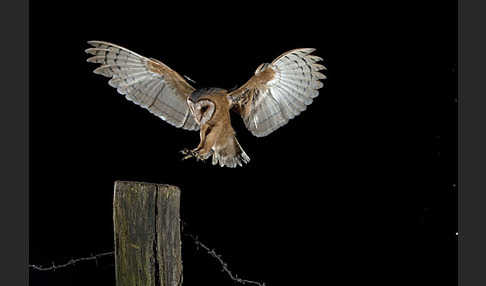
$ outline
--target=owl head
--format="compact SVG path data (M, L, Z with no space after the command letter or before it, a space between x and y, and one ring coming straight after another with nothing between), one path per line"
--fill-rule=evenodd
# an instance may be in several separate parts
M205 88L194 91L187 99L187 103L194 117L196 122L200 125L204 124L211 120L214 115L216 108L216 101L212 99L216 96L221 96L225 94L225 90L218 88Z

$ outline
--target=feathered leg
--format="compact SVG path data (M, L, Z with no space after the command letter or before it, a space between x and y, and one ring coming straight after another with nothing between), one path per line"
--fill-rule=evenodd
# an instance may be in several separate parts
M198 160L205 160L209 158L212 154L211 146L208 146L207 142L206 141L207 134L209 133L210 129L211 128L207 125L203 125L201 128L200 133L200 141L199 145L195 148L191 150L187 149L187 148L181 151L182 154L185 155L182 159L183 160L190 159L188 158L194 157Z

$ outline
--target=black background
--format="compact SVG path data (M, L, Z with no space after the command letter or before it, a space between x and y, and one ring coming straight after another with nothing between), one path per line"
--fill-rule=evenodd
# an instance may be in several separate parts
M112 215L113 181L133 180L173 184L182 188L181 216L187 224L185 231L198 235L203 243L217 250L235 273L244 278L264 282L268 285L293 285L337 283L343 285L355 283L381 285L405 283L437 285L455 285L457 281L457 192L457 22L455 1L441 1L439 6L410 1L382 3L354 2L246 2L222 4L179 2L69 2L31 2L31 55L30 136L31 140L30 231L30 263L43 265L111 250L113 246ZM245 83L259 64L271 61L283 52L298 47L315 47L328 69L325 85L319 96L307 110L285 126L264 138L253 137L236 115L231 118L240 143L252 160L245 168L231 169L214 167L208 162L181 161L180 149L197 145L199 138L197 133L177 129L123 98L107 84L106 78L92 73L95 65L86 62L87 40L110 41L146 56L159 59L178 72L198 81L195 87L215 86L228 89ZM30 285L115 285L112 258L104 258L97 263L87 262L66 269L46 273L30 270ZM184 238L183 243L184 285L234 285L215 261Z

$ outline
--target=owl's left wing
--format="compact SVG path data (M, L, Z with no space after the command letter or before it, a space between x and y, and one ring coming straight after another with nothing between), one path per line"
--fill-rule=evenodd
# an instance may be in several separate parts
M318 62L323 59L310 54L316 49L296 49L287 52L275 59L272 63L260 65L255 72L255 75L245 84L239 88L229 93L228 97L232 105L241 115L247 128L257 137L262 137L267 135L284 125L290 120L305 110L307 106L311 104L313 100L318 94L320 88L324 85L319 81L326 78L320 71L326 68Z
M145 108L155 115L159 117L174 126L188 130L198 130L199 126L195 121L187 105L186 99L195 89L190 85L176 72L163 63L154 59L147 58L129 50L111 43L99 41L89 41L88 43L93 47L86 50L87 53L93 55L86 61L100 64L100 66L94 70L94 73L103 75L110 78L109 85L117 89L118 93L125 95L127 99Z

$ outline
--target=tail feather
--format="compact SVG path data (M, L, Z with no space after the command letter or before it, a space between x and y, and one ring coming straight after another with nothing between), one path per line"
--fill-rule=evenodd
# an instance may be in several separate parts
M242 166L250 161L249 157L242 148L238 141L237 141L236 137L232 136L231 140L228 140L227 144L223 146L214 148L213 152L212 163L214 165L218 164L222 167L226 166L227 167L233 168L238 166Z

